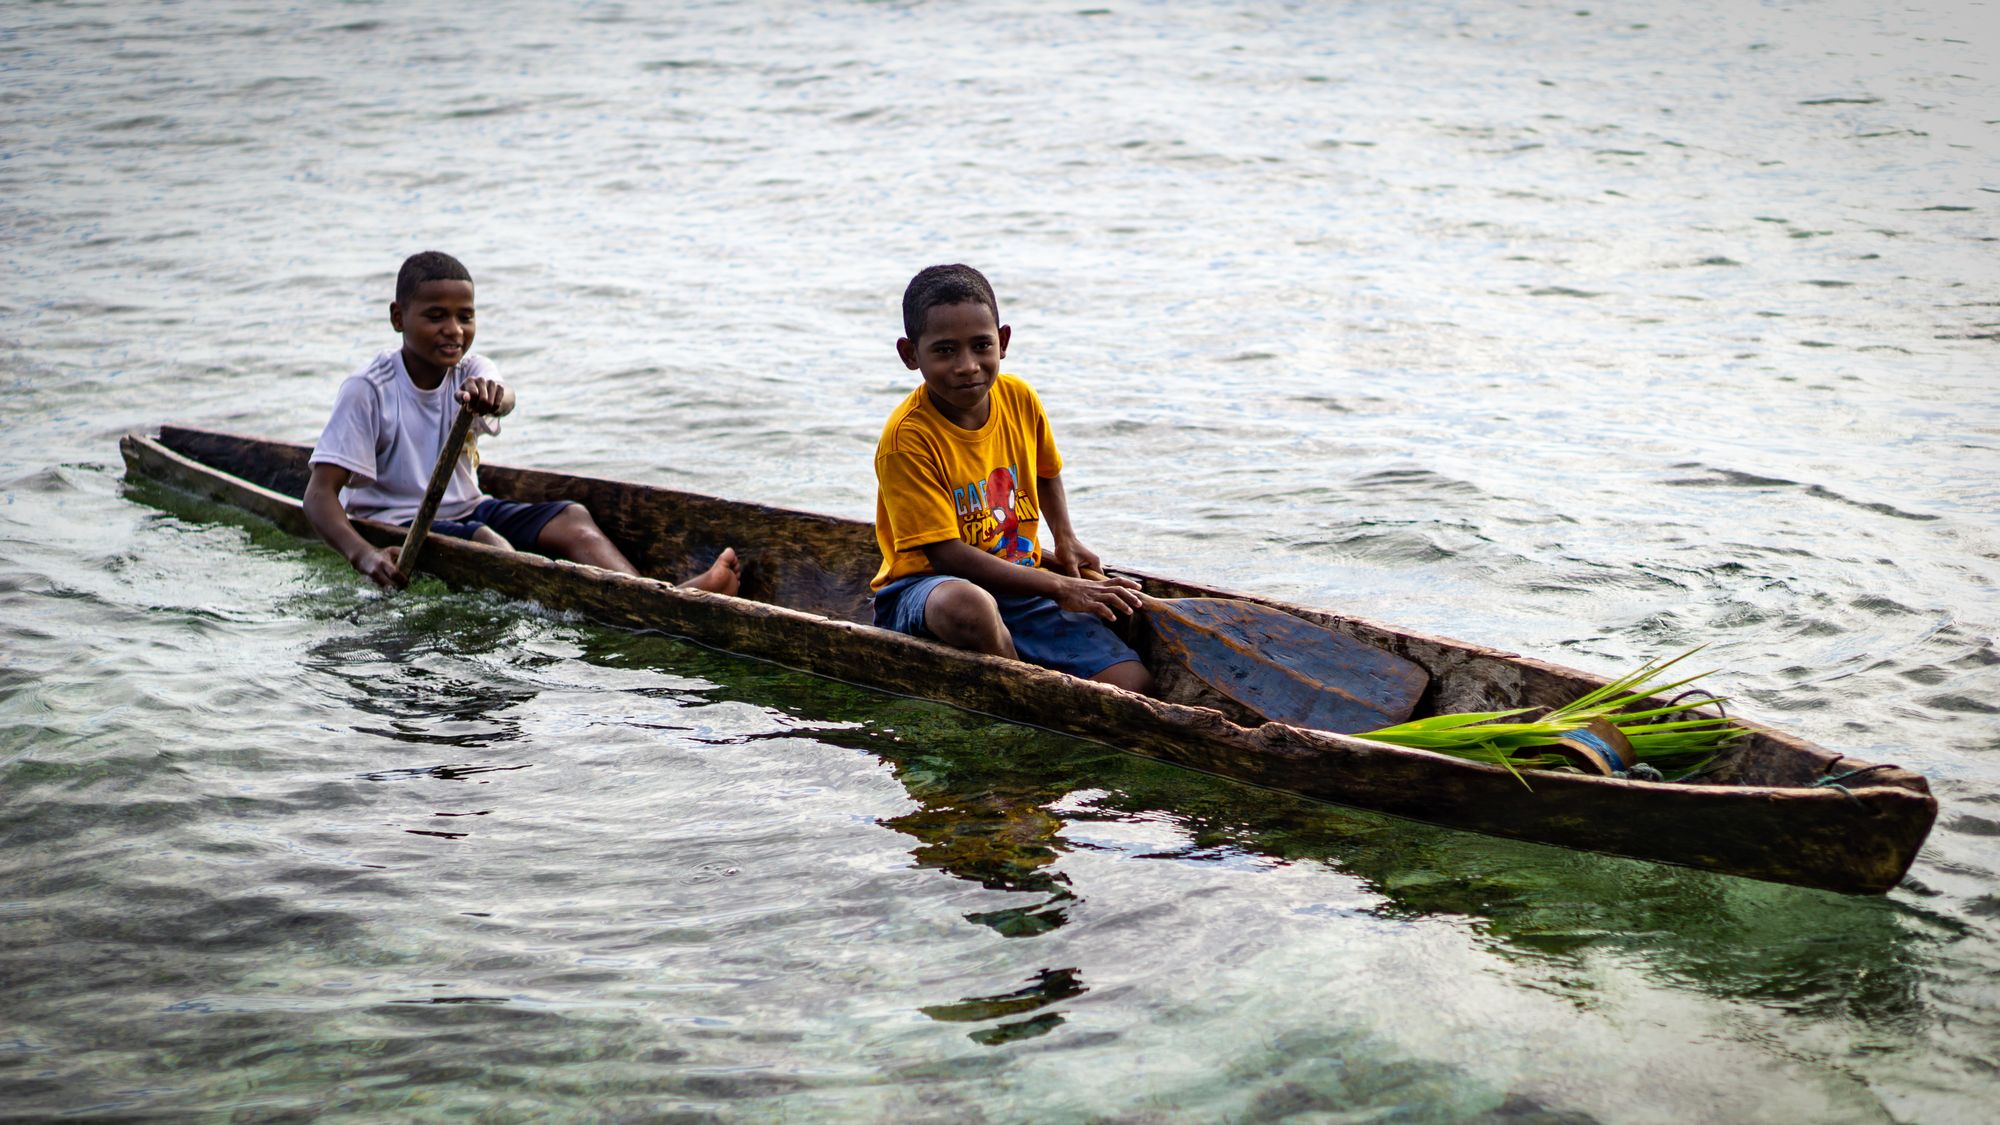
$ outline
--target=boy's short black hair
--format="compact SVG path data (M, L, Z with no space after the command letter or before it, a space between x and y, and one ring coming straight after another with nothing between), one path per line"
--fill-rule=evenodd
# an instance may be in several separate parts
M395 290L396 303L406 305L418 287L427 282L439 280L473 281L465 266L453 256L439 251L427 250L409 256L403 263L398 273Z
M997 327L1000 319L994 291L985 277L975 268L962 264L932 265L918 272L911 280L905 290L902 307L905 337L914 343L920 338L930 310L936 307L977 301L986 305L992 313Z

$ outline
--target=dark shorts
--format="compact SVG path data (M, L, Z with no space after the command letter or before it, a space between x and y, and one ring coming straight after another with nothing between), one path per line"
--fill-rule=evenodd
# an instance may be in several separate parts
M1051 598L1031 595L994 595L1020 659L1088 679L1121 662L1138 660L1138 655L1095 616L1061 610ZM937 639L924 624L924 608L928 598L940 583L965 580L941 575L919 575L894 581L874 595L874 625L927 639Z
M432 527L433 533L471 540L480 526L490 527L518 550L536 551L539 537L546 525L574 502L566 500L531 503L508 501L489 497L479 503L465 519L452 521L434 520Z

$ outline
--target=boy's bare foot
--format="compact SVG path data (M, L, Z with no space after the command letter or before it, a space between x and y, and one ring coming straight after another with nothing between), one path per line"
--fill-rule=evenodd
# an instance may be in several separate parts
M705 572L680 584L710 592L734 595L739 589L741 564L733 548L724 548L713 565Z

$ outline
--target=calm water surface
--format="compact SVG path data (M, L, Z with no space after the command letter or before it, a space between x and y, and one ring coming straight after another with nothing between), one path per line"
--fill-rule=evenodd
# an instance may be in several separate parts
M1505 3L256 5L204 2L0 7L0 1118L1078 1121L1986 1121L2000 1101L2000 598L1998 43L1992 3ZM1867 901L1480 838L1266 794L1052 736L435 586L381 598L326 550L121 477L115 438L171 420L310 441L342 376L392 339L384 313L395 263L428 245L459 253L478 277L484 350L518 387L522 406L487 457L867 518L874 434L912 378L893 358L900 286L922 264L967 259L990 272L1016 334L1008 366L1037 383L1059 426L1079 528L1111 562L1327 606L1607 672L1698 643L1738 708L1850 754L1922 769L1943 801L1938 828L1903 888Z

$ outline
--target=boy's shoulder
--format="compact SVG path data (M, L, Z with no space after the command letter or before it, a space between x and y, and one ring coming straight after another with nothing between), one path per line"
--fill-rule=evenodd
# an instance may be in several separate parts
M345 378L343 385L359 381L380 390L415 388L410 382L402 360L400 348L389 348L380 352ZM446 382L455 386L475 377L499 380L497 366L481 353L467 354L447 377Z
M1035 418L1046 414L1037 392L1027 381L1017 376L1002 371L997 377L989 393L995 410L1017 420L1022 424L1032 424Z
M925 392L925 386L920 383L893 408L885 420L879 443L886 447L899 434L911 427L921 427Z
M399 349L385 349L348 375L345 382L352 383L357 381L380 387L386 386L402 375L402 367L399 358Z
M409 378L402 362L400 348L385 349L342 380L335 397L332 417L355 416L376 420L399 417L400 412L394 404L426 393L417 390ZM499 381L496 366L482 355L467 355L447 378L444 387L450 393L470 378L481 377Z
M1011 399L1028 401L1039 404L1039 398L1031 385L1024 378L1005 372L1000 372L990 393L997 395L1005 393Z
M357 410L364 410L372 414L385 396L392 393L395 380L402 375L395 350L385 350L343 378L336 393L334 411L336 416Z
M900 444L900 439L908 437L928 446L930 437L950 425L932 411L926 410L926 387L920 383L893 408L884 424L878 444L878 454ZM1017 376L1003 372L998 374L989 394L996 409L1010 416L1042 414L1043 409L1037 394L1026 381Z

